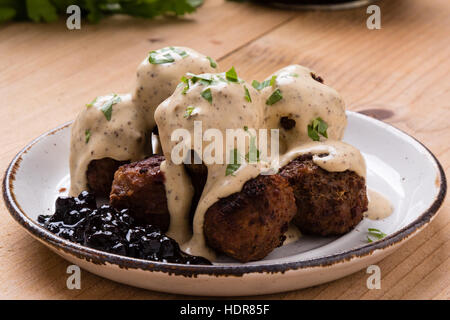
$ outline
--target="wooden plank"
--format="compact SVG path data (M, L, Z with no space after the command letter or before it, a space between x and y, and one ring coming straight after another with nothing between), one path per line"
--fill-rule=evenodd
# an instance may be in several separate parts
M448 39L450 32L449 4L447 0L423 1L379 1L382 12L382 30L365 29L366 9L334 12L292 12L267 9L253 5L211 0L197 14L182 20L157 22L138 21L125 18L105 20L100 25L87 26L79 32L68 32L58 27L45 25L15 24L4 27L0 33L0 95L3 99L0 109L0 141L3 148L0 157L0 168L4 169L15 153L27 142L42 132L74 117L79 107L101 92L126 91L131 88L135 67L148 50L167 45L187 45L218 59L223 69L234 65L241 77L249 80L262 78L287 64L298 63L312 68L343 95L349 109L360 111L381 109L393 112L386 120L424 142L437 156L447 172L450 166L450 132L448 124L450 113L450 71ZM450 279L448 272L450 205L447 199L440 214L427 228L393 254L379 263L382 273L382 290L370 290L366 288L367 275L364 270L330 283L303 290L261 297L280 299L395 299L402 298L425 299L450 299ZM67 290L65 284L67 263L26 234L8 215L2 203L0 210L5 218L0 220L0 298L67 298L170 299L178 296L142 290L115 283L83 271L82 290Z

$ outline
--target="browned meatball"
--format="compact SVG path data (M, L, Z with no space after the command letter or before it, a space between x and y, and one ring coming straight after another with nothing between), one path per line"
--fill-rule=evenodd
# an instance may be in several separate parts
M245 183L241 192L236 193L220 200L210 207L205 214L204 233L209 246L227 255L243 262L258 260L263 258L275 248L281 245L285 238L283 234L287 231L289 223L296 213L295 198L287 180L278 175L261 175Z
M158 227L164 232L168 230L170 220L164 183L164 175L160 168L161 161L164 161L164 157L159 155L154 155L144 160L124 165L119 168L115 173L110 196L110 201L111 205L119 209L126 208L130 208L130 213L139 223L154 225Z
M98 160L94 160L89 163L86 174L87 178L87 182L89 190L97 196L104 197L109 197L114 176L115 171L122 165L129 161L119 161L109 158L103 158Z
M280 170L280 175L287 178L294 191L297 207L297 213L293 221L303 233L326 236L333 235L341 235L347 233L357 225L363 218L363 212L367 210L368 201L366 193L366 187L364 178L351 171L339 172L329 172L324 170L313 163L311 154L297 158Z

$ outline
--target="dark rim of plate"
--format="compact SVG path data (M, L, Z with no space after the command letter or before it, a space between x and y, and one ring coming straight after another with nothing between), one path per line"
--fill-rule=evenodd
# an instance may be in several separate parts
M440 181L439 192L431 206L426 210L414 221L400 230L378 241L364 245L360 247L343 252L309 260L261 265L244 265L246 264L228 266L218 265L191 265L167 263L150 261L121 256L97 250L77 244L61 238L48 231L35 221L28 217L17 202L12 185L23 155L27 153L30 148L44 137L55 133L71 125L72 121L64 124L43 134L31 142L16 155L6 170L3 181L3 195L5 203L12 217L29 232L36 237L46 242L56 249L96 264L103 264L110 263L126 269L140 269L150 271L158 271L173 275L179 275L193 277L200 275L229 276L240 276L252 273L282 273L293 270L316 267L325 267L373 254L375 250L385 249L400 243L405 240L412 234L428 224L435 215L442 204L446 194L447 186L445 173L440 163L430 150L415 138L391 125L358 113L358 117L363 117L375 122L384 124L413 139L425 149L432 156L440 174Z

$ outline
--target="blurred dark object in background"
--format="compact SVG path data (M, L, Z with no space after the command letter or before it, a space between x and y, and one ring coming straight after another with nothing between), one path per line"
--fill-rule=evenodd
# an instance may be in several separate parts
M377 0L253 0L253 2L265 4L274 6L282 8L299 9L319 9L328 10L347 9L359 7L369 5Z

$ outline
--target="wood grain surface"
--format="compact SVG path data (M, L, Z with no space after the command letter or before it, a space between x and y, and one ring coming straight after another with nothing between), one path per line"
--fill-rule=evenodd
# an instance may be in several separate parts
M343 95L349 109L363 112L377 116L419 139L438 157L447 173L450 165L450 3L446 0L402 0L380 1L382 30L367 30L366 25L366 8L335 12L301 11L285 11L244 3L227 2L220 0L206 0L206 4L194 14L184 18L149 21L124 17L109 18L96 25L83 24L81 30L68 32L63 21L53 24L14 23L0 26L0 171L4 171L12 158L25 144L42 133L75 117L81 106L99 94L131 91L136 67L149 50L168 45L186 45L219 60L222 70L234 65L243 79L259 79L288 64L298 63L312 68ZM423 231L393 254L380 262L382 281L381 290L368 290L366 286L367 275L364 270L334 282L302 290L260 297L276 299L450 299L450 206L446 199L438 217ZM2 200L0 206L0 298L54 299L169 299L186 297L143 290L116 283L82 271L82 290L67 290L66 285L68 263L29 236L9 215Z

